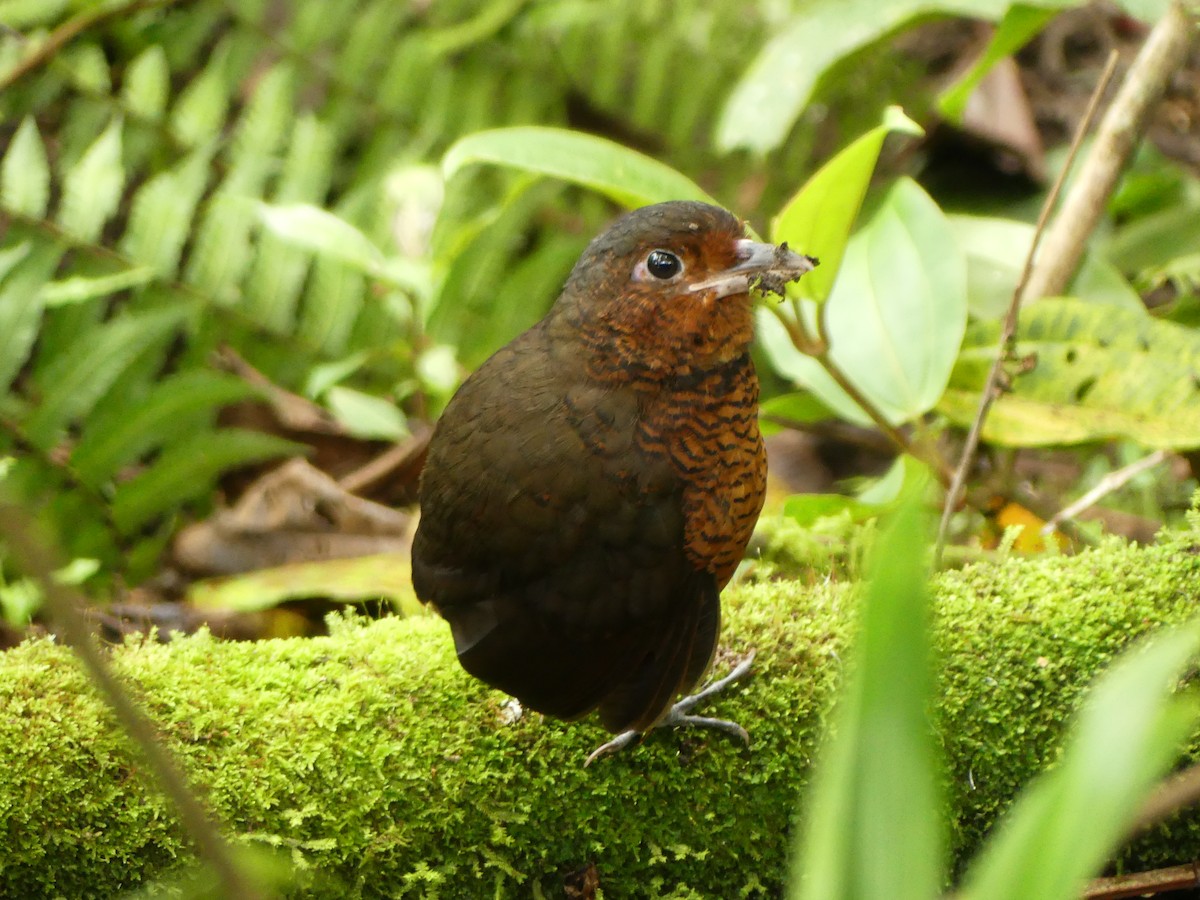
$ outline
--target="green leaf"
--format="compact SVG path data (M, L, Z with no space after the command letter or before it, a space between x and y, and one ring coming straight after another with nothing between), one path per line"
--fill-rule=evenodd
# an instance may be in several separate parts
M938 784L940 761L927 710L933 693L924 550L927 527L914 491L881 537L873 556L872 574L860 610L860 628L848 670L848 680L835 711L828 739L819 757L794 860L789 896L795 900L931 900L943 888L943 840Z
M166 277L174 277L185 242L190 232L195 212L207 180L211 149L203 148L194 152L174 168L155 175L135 195L128 225L120 243L121 251L139 263L153 267L156 272Z
M943 393L961 343L966 323L966 264L950 226L940 209L916 183L905 177L894 184L871 219L849 242L839 277L829 299L819 313L826 317L831 358L856 387L894 424L906 422L932 409ZM759 338L774 368L807 388L841 417L866 426L870 420L816 360L795 349L784 327L767 309L758 309ZM806 318L812 318L814 305L805 301Z
M74 276L51 282L42 288L41 297L45 306L50 308L81 303L147 284L155 278L156 272L151 267L133 267L113 274L101 276Z
M697 200L710 203L716 202L686 176L656 160L608 140L579 132L547 127L522 126L485 131L467 136L451 146L443 158L442 171L447 180L471 164L488 163L565 180L594 190L629 208L671 200Z
M48 450L59 440L63 429L79 416L86 414L122 373L148 346L167 337L181 323L185 309L170 309L124 316L82 334L47 366L42 377L42 399L26 421L26 434L29 442Z
M1158 635L1126 653L1097 681L1071 728L1058 764L1024 791L967 872L961 896L966 900L1060 900L1079 897L1088 878L1098 873L1132 825L1142 803L1178 755L1183 740L1194 729L1200 709L1194 697L1172 697L1170 693L1200 649L1200 623L1195 622Z
M948 216L955 235L966 255L968 310L975 319L997 319L1007 312L1034 236L1034 226L1028 223L1006 219L957 214ZM1087 253L1068 293L1099 303L1110 303L1133 309L1145 309L1141 299L1133 289L1108 262L1095 254Z
M63 196L58 215L59 224L66 230L83 241L94 242L99 236L104 224L117 211L125 178L122 162L122 119L115 116L106 129L92 144L66 174L64 181Z
M997 399L984 425L983 439L1005 446L1039 446L1127 437L1153 448L1180 449L1200 446L1200 336L1193 330L1134 311L1073 300L1043 300L1022 309L1017 335L1017 359L1032 358L1035 368L1012 377L1012 390ZM939 411L964 428L974 419L980 392L998 345L998 323L975 323L969 331Z
M63 253L62 249L53 244L37 243L0 283L0 392L6 391L24 364L37 337L43 314L41 290L53 274Z
M357 437L369 439L399 439L409 434L403 413L393 404L384 399L341 386L335 386L328 389L324 398L332 413L349 432Z
M310 204L300 203L279 205L257 202L256 207L261 221L268 231L289 244L338 260L368 275L377 276L381 273L385 260L384 253L360 230L337 215Z
M985 51L959 79L939 96L937 102L939 111L944 118L956 124L960 123L969 98L979 84L996 63L1020 49L1050 21L1057 12L1057 6L1041 6L1016 3L1007 10L998 24Z
M190 369L160 380L115 426L87 429L71 454L71 466L81 479L95 486L113 477L120 468L135 461L148 452L177 440L200 419L208 418L219 408L254 395L256 391L238 378L201 369Z
M810 392L794 392L773 397L760 402L760 425L764 435L774 434L784 428L827 420L836 417L834 413Z
M159 120L165 111L170 87L170 74L165 52L160 44L151 44L127 66L122 87L122 98L126 107L135 114L151 120Z
M260 432L230 428L199 433L187 440L168 447L146 471L117 489L112 506L113 518L120 530L128 535L158 515L210 494L217 479L224 471L280 457L300 455L307 449L302 445Z
M835 281L854 222L860 209L885 138L893 132L920 136L924 131L897 107L889 107L881 124L860 137L821 167L772 221L771 238L775 243L787 242L794 250L820 257L821 265L789 288L789 293L819 302L826 299Z
M188 590L188 602L199 608L253 612L274 608L287 600L320 597L348 601L376 600L382 597L390 600L406 615L419 615L426 612L412 589L410 557L401 553L381 553L365 556L289 564L230 577L194 582Z
M0 20L10 29L26 32L37 26L49 26L57 23L73 0L1 0L0 5Z
M170 114L170 130L187 147L197 147L209 143L220 135L229 106L229 96L234 87L227 83L229 44L223 42L213 54L204 70L183 89Z
M725 152L744 148L763 155L781 145L810 99L820 77L837 62L900 29L918 17L938 13L995 19L1009 6L1007 0L959 0L955 2L916 0L882 3L877 0L813 0L800 6L793 19L781 26L759 52L725 102L716 129L715 142L718 149Z
M50 183L50 170L44 146L36 124L32 116L26 116L12 138L0 170L0 200L10 211L34 218L44 218L48 207Z

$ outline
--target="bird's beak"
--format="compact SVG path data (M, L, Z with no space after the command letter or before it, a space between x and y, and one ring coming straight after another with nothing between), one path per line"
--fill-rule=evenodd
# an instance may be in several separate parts
M736 242L737 263L707 279L689 286L689 292L712 291L715 298L738 294L747 293L752 283L759 281L762 289L782 294L784 284L798 279L805 273L812 270L819 262L815 258L796 253L788 248L786 243L779 245L758 242L748 239L741 239Z

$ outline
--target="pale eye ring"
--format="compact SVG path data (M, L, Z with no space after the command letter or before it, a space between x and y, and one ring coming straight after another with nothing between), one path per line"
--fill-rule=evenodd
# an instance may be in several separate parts
M681 259L675 254L669 251L661 249L655 249L649 253L645 260L645 267L647 272L656 279L665 280L670 280L683 271L683 264Z

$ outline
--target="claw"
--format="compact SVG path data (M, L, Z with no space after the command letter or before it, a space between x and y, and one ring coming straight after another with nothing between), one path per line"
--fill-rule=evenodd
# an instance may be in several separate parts
M701 701L710 697L746 677L750 672L756 651L751 650L743 660L726 676L708 685L700 691L679 700L653 728L656 729L666 727L702 727L724 732L740 739L748 747L750 740L748 732L735 722L714 718L690 715L689 711ZM629 730L618 735L592 752L585 761L584 767L588 767L599 758L616 753L635 743L640 743L648 733Z

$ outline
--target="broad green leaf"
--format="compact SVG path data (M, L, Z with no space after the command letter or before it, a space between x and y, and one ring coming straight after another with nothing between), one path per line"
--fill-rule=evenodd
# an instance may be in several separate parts
M369 439L396 439L406 436L408 432L404 415L395 405L384 399L341 386L333 386L326 392L325 399L332 413L349 432L357 437Z
M939 96L937 102L941 115L951 122L960 123L969 98L979 84L996 63L1020 49L1048 23L1058 11L1057 6L1045 6L1017 3L1009 7L996 27L988 46L967 72Z
M45 217L49 201L50 171L45 149L33 117L28 115L16 130L0 167L0 200L10 211L34 218Z
M0 394L6 391L24 364L37 337L43 314L42 288L53 274L64 251L56 245L39 242L34 244L22 260L11 269L0 283Z
M1123 271L1135 273L1164 267L1176 258L1193 253L1200 244L1200 200L1186 199L1159 211L1137 217L1114 231L1109 239L1102 242L1102 252L1109 261Z
M260 220L269 232L293 246L308 250L342 262L366 274L377 276L381 273L385 260L384 253L360 230L340 217L319 207L304 203L277 205L260 202L256 204Z
M288 600L310 598L316 596L348 601L387 599L393 602L404 615L421 615L425 610L412 589L410 557L402 553L380 553L367 556L290 564L229 577L194 582L188 590L188 601L199 608L254 612L273 608Z
M883 4L875 0L814 0L799 6L793 18L779 27L756 56L724 103L716 129L715 144L723 152L744 148L763 155L782 144L811 97L820 78L830 67L921 17L939 14L996 20L1008 9L1009 0L900 0ZM1074 5L1063 0L1057 6Z
M117 488L112 505L113 518L120 530L127 534L137 530L154 517L188 502L208 496L219 476L227 470L285 456L301 455L307 447L256 431L228 428L214 431L205 431L167 448L146 471Z
M161 380L113 427L87 429L71 454L71 466L81 479L95 486L112 477L120 468L135 461L149 451L177 440L186 429L194 428L198 417L202 421L221 407L254 395L256 391L239 378L201 369L189 369Z
M46 367L41 384L42 398L26 422L26 434L30 442L44 449L50 449L59 439L62 432L74 419L85 414L134 360L154 342L165 339L180 323L186 312L182 308L128 315L96 327L81 335Z
M126 174L122 163L122 121L119 116L113 118L109 125L66 174L58 218L60 225L68 232L84 241L93 242L98 238L105 222L117 211Z
M95 299L110 296L115 293L147 284L155 278L156 272L151 267L135 267L108 275L100 276L73 276L46 284L41 291L41 298L46 307L50 308L86 302Z
M961 343L966 323L966 264L948 221L931 198L913 181L905 177L892 186L871 219L849 242L838 281L820 313L826 316L831 357L845 375L893 425L908 421L932 409L943 393ZM866 426L871 420L815 360L794 348L783 326L769 310L758 309L759 337L774 368L810 390L841 417ZM806 317L812 318L813 306L805 300Z
M969 313L977 319L997 319L1007 312L1034 236L1034 225L1016 220L956 214L947 217L966 256L968 304ZM1124 306L1131 309L1144 309L1142 301L1132 287L1101 257L1088 252L1068 292L1089 301Z
M1181 449L1200 446L1200 336L1192 329L1152 318L1143 312L1070 300L1044 300L1023 308L1017 334L1016 357L1034 361L1033 370L1012 376L1012 389L995 402L983 428L983 440L1005 446L1038 446L1128 437L1152 448ZM937 409L964 428L973 420L986 373L997 350L998 323L974 323L970 329L948 387Z
M1066 900L1080 896L1087 879L1097 873L1117 848L1157 780L1166 775L1186 736L1194 730L1200 710L1195 697L1172 697L1170 693L1200 651L1200 623L1194 622L1156 636L1123 655L1095 684L1069 731L1063 753L1056 766L1024 791L968 870L960 896L965 900Z
M927 712L933 692L925 559L926 524L914 489L880 539L873 555L872 573L859 612L860 628L827 741L819 757L795 854L789 896L795 900L926 900L936 897L943 886L944 844L938 783L941 762Z
M860 137L820 168L772 221L771 240L776 243L787 242L795 250L821 258L821 265L789 288L789 293L819 302L826 299L835 281L853 225L863 201L883 143L889 132L920 135L924 132L897 107L889 107L881 124Z
M165 110L170 88L170 74L165 52L160 44L155 43L150 45L131 62L126 70L122 86L122 98L126 107L135 114L151 120L158 120Z
M696 200L713 203L712 198L686 176L658 161L614 142L585 133L547 127L521 126L480 132L461 139L446 152L442 162L442 171L447 180L462 169L472 164L489 163L565 180L594 190L629 208L633 208L669 200Z

